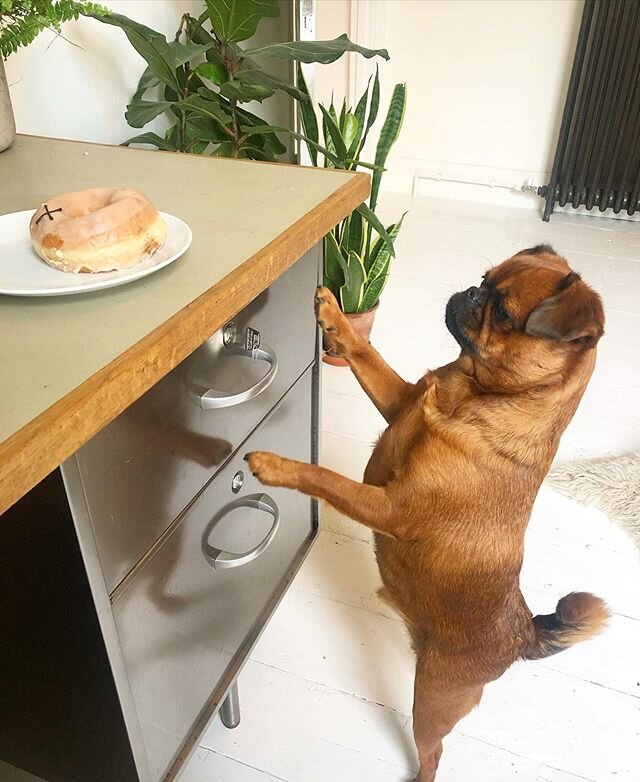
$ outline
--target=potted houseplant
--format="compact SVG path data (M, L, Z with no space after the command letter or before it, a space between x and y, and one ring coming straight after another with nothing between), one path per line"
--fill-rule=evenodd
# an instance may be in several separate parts
M0 152L9 147L15 138L15 124L4 67L4 60L21 46L25 46L32 42L43 29L50 29L60 33L61 24L72 19L77 19L80 14L86 11L100 12L105 9L94 3L69 0L0 0Z
M373 165L359 159L369 133L377 118L380 95L379 77L377 70L372 85L370 80L355 109L347 107L345 100L338 115L332 99L330 107L319 104L321 123L310 101L301 104L301 120L311 159L314 165L319 165L320 127L324 144L330 155L323 154L323 166L353 170L361 166L373 169L371 194L368 203L361 205L324 238L324 283L335 295L343 311L354 327L365 339L369 339L380 296L388 279L391 263L395 255L394 242L402 225L404 214L394 223L385 228L375 214L384 167L390 150L400 133L406 106L406 84L395 85L377 143ZM325 362L345 367L346 361L332 353L330 344L325 343ZM298 73L298 85L308 95L308 90L300 67Z
M141 129L158 116L166 115L171 125L162 136L150 131L138 133L123 144L154 144L158 149L274 162L287 151L278 133L296 134L288 128L271 125L242 105L256 101L261 103L282 90L303 104L310 98L294 84L273 75L261 65L268 58L308 63L331 63L347 52L356 52L368 58L379 56L389 59L387 51L367 49L351 42L346 35L327 41L296 41L249 48L240 44L254 35L263 17L276 17L281 9L278 0L246 0L242 3L230 3L226 0L207 0L203 13L198 18L187 13L182 16L174 40L169 40L160 33L120 14L102 13L94 15L99 21L121 28L132 45L148 64L124 114L130 127ZM331 158L331 152L310 139L311 144Z

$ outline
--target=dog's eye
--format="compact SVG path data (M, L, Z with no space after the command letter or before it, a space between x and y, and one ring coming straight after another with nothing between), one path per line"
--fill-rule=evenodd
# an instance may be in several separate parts
M507 321L510 317L509 313L506 309L502 301L497 301L494 306L494 315L495 319L499 322L503 322Z

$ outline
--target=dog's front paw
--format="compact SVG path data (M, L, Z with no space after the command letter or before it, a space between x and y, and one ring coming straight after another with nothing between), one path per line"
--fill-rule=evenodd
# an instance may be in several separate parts
M289 461L275 454L267 452L256 451L247 454L244 458L248 462L249 468L253 475L264 484L274 486L284 486L288 484L288 480L289 470L287 470L287 465Z
M341 356L348 350L344 340L349 331L349 325L333 293L327 287L318 287L315 296L315 309L317 322L323 330L333 351Z

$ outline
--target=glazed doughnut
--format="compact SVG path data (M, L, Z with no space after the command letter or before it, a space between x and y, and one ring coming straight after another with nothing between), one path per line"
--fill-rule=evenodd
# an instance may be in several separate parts
M153 254L166 241L166 224L151 202L137 189L126 187L104 187L53 196L33 214L30 223L31 241L38 255L51 266L66 272L103 272L128 268Z

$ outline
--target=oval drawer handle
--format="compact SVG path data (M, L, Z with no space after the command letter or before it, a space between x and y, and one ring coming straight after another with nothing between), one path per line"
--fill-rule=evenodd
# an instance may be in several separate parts
M253 494L236 500L229 504L211 520L204 532L202 540L202 548L206 560L214 569L225 569L242 566L256 560L268 547L276 536L279 525L280 511L275 501L266 494ZM259 544L249 551L239 554L228 552L213 546L207 541L212 530L221 519L232 511L242 507L247 507L265 512L272 516L273 522L269 532Z
M243 391L236 393L228 393L201 385L191 379L188 384L189 395L202 409L207 410L228 407L244 403L254 398L268 388L274 380L278 369L278 359L273 349L264 344L254 352L239 346L227 347L228 353L266 362L269 366L267 373L256 383Z

